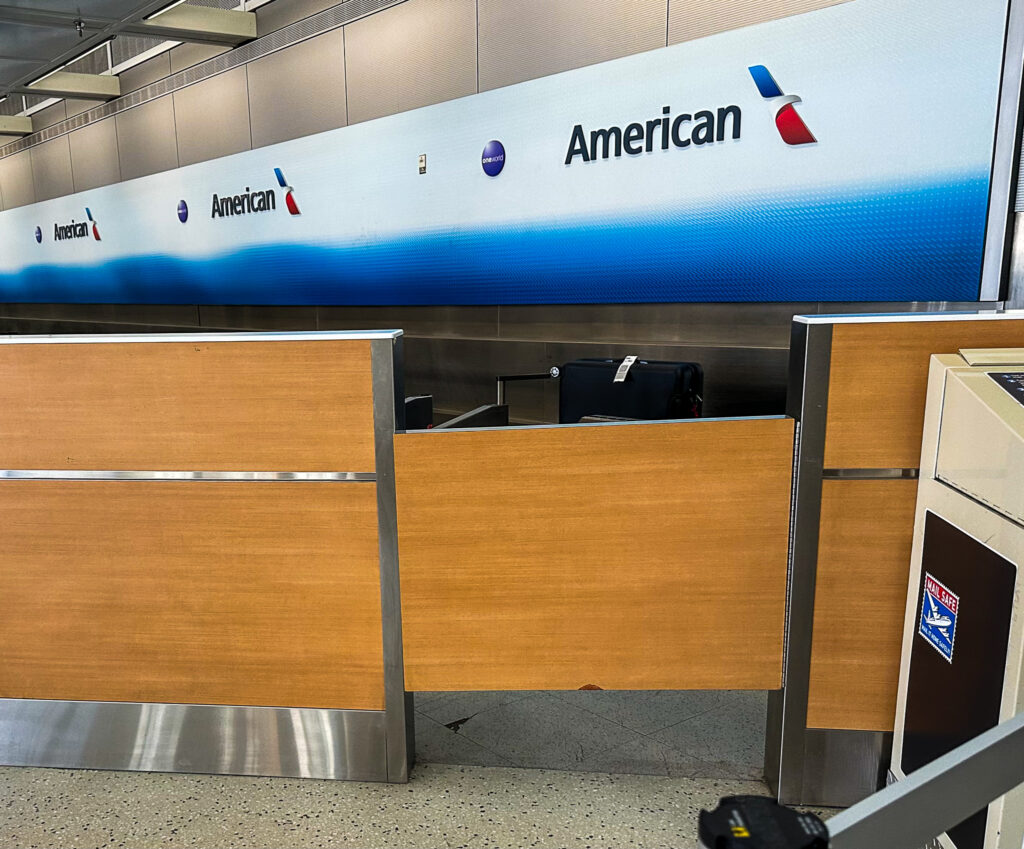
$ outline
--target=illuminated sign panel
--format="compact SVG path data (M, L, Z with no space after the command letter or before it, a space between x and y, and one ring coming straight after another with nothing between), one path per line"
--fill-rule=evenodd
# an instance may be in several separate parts
M243 153L0 213L0 301L294 304L456 304L715 301L964 301L978 298L1006 17L1006 0L853 0L840 4ZM48 237L54 222L78 221L85 206L103 223L103 239L55 243ZM429 173L418 165L429 154Z

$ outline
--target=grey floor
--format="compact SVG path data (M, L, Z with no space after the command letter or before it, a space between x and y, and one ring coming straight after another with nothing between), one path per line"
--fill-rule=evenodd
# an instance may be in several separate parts
M695 847L697 814L728 794L769 792L760 780L765 712L764 693L711 693L582 691L562 693L421 693L416 699L417 763L408 785L0 767L0 847L229 847L516 847Z
M713 806L721 796L733 793L765 793L761 783L521 769L424 764L417 766L408 785L12 768L0 768L0 847L235 847L675 847L696 847L696 820L701 807Z
M609 773L752 780L762 779L767 693L743 691L569 691L541 692L420 693L415 696L417 757L422 762L492 766L511 766Z

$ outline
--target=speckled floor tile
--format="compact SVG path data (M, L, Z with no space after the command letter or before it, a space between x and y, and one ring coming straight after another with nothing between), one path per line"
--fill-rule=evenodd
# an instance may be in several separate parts
M429 765L417 766L408 785L11 768L0 768L0 847L219 847L513 847L687 847L696 845L696 820L701 807L713 807L721 796L739 793L767 793L762 783L475 767Z
M592 756L641 737L637 732L561 701L548 694L538 695L476 714L461 725L459 733L490 750L499 753L516 765L543 768L572 770Z

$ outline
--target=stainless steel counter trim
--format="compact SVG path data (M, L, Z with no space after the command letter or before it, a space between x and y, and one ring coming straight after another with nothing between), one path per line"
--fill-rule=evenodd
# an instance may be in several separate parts
M816 574L832 335L832 325L811 325L798 322L793 324L787 413L800 422L800 430L793 504L793 533L787 606L784 669L785 688L770 695L765 762L767 781L783 803L801 803L805 775L807 719Z
M371 345L378 514L378 528L385 696L387 781L392 782L407 782L413 752L413 713L407 699L404 677L394 450L395 430L404 429L404 388L402 384L402 340L397 338L373 341Z
M890 468L827 468L822 470L822 477L826 479L855 480L913 479L918 479L920 475L918 468L904 468L892 467Z
M0 699L0 762L4 765L220 774L253 775L373 781L385 781L385 712L302 708L18 699Z
M347 340L389 340L402 336L403 330L374 330L370 331L318 331L236 332L229 331L214 333L115 334L92 335L62 334L34 335L0 335L0 344L54 344L157 343L271 342Z
M638 420L603 422L521 425L514 425L502 427L456 428L436 428L406 432L402 436L425 436L458 433L490 431L511 431L568 428L593 428L666 424L681 425L715 422L746 421L778 420L788 418L784 415L764 415L762 416L743 416L712 418L698 418L655 420Z
M801 804L834 807L848 807L870 796L883 784L885 772L890 762L893 736L892 732L839 729L811 729L805 731L805 763Z
M0 470L0 480L121 481L216 481L273 482L374 482L377 478L375 472L282 472L260 471L158 471L114 470L42 470L19 469L15 470Z
M973 309L963 309L958 305L950 307L948 311L863 314L847 314L795 315L794 321L801 324L814 325L831 325L877 323L989 320L1001 320L1024 319L1024 310L1014 310L1004 311L1000 309L1001 302L991 302L991 310L986 310L984 304L975 304Z
M1022 67L1021 56L1024 49L1024 1L1010 0L1008 11L989 188L989 198L980 286L980 297L994 299L1006 296L1004 284L1008 275L1013 222L1016 204L1017 176L1020 153L1020 120Z

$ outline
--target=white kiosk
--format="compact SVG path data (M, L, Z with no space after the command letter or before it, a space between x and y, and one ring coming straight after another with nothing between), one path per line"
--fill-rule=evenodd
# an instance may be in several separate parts
M934 355L931 360L891 770L896 781L1024 709L1021 674L1024 657L1024 619L1016 567L1024 561L1024 349L1006 350L962 350L959 355ZM1024 788L1017 789L938 838L940 845L957 849L1020 849L1024 835Z

